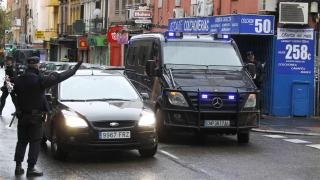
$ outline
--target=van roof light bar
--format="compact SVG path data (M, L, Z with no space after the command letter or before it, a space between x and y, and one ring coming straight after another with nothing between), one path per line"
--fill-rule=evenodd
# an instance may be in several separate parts
M229 34L212 34L213 38L216 40L230 40L231 38Z
M181 32L172 32L168 31L164 33L165 38L168 39L182 39L183 37L183 33Z

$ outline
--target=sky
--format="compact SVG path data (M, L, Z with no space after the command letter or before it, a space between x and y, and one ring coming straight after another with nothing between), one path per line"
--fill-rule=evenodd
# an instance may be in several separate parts
M6 8L7 2L7 0L2 0L3 2L2 1L1 6L2 8Z

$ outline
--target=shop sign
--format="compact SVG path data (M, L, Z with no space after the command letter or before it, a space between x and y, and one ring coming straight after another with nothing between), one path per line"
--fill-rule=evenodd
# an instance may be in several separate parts
M79 37L78 40L78 49L81 50L87 50L88 46L87 39L84 37Z
M123 30L125 29L121 26L113 26L115 27L110 27L107 34L107 38L109 42L110 43L127 44L128 42L128 33Z
M135 20L135 23L140 24L151 24L151 22L152 24L151 19L139 19Z
M300 29L278 28L277 37L276 65L276 72L282 74L310 75L314 74L314 31L312 28Z
M152 12L149 10L134 10L133 15L134 18L151 18L152 16Z
M248 15L236 14L238 15L218 16L201 17L191 18L181 18L169 19L168 28L169 31L173 31L189 33L205 33L210 34L214 33L221 34L242 34L265 35L274 35L274 16L268 15Z
M36 38L44 38L44 32L42 31L36 31L35 34Z

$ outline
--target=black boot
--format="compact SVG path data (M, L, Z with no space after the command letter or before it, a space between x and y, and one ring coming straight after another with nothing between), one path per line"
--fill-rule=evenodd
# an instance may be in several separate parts
M39 170L34 167L30 168L28 167L26 176L29 177L39 176L43 176L43 172Z
M15 169L15 175L20 175L24 174L24 170L21 165L17 165Z

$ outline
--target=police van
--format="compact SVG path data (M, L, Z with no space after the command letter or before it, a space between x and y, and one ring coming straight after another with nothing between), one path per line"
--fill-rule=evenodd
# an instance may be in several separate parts
M237 135L237 139L239 143L249 143L250 129L257 126L260 114L258 100L259 92L246 69L236 44L228 35L188 35L177 32L167 32L164 34L157 33L151 34L143 34L134 36L130 39L125 60L126 75L136 87L143 95L148 103L153 107L156 113L157 123L157 130L160 140L166 138L168 134L176 129L192 129L199 134L228 134Z

